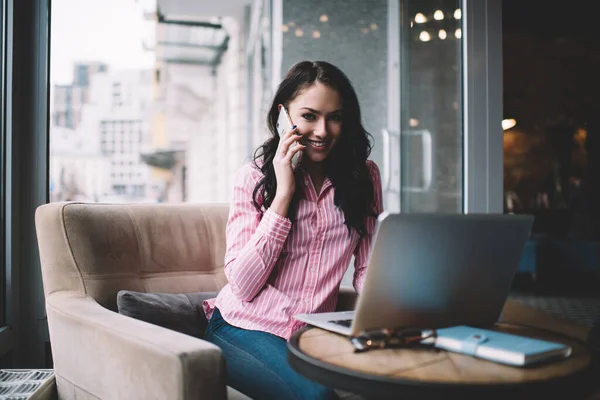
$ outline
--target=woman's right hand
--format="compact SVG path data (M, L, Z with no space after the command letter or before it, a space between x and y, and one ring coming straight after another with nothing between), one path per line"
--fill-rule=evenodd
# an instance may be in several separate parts
M277 188L275 197L271 206L276 213L282 216L287 216L287 211L290 203L295 191L295 183L294 170L292 166L292 158L298 152L303 150L306 146L298 142L302 139L302 135L298 133L297 127L283 133L280 138L279 145L273 160L273 165L277 182Z

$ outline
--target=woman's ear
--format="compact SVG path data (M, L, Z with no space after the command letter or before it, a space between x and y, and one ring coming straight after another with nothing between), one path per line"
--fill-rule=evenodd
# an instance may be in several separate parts
M280 112L282 107L284 106L281 104L279 104L278 107L278 112Z

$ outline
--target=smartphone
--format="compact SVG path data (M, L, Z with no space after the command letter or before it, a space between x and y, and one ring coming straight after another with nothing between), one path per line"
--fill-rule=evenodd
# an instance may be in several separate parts
M293 124L285 107L281 105L280 109L276 128L278 133L280 137L283 135L286 130L291 130L293 125ZM302 157L302 151L297 151L299 152L295 153L292 159L292 168L295 169L300 162ZM296 146L299 142L295 142L292 146Z

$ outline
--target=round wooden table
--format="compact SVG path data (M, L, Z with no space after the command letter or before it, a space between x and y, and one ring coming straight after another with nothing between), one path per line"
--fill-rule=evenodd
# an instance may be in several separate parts
M381 349L355 353L352 345L346 337L317 328L308 327L296 332L288 342L288 360L291 366L302 375L328 386L375 398L446 398L452 396L482 398L574 398L580 381L585 375L591 359L590 354L582 343L566 336L548 331L503 323L498 323L493 329L509 333L565 343L573 347L572 355L567 359L523 368L504 365L453 352L435 349Z

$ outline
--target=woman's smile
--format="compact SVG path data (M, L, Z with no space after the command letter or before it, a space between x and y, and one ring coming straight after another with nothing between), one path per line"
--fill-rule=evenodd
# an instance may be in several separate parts
M312 140L306 139L304 140L305 144L306 144L312 148L317 151L322 151L327 149L328 141L318 140Z

